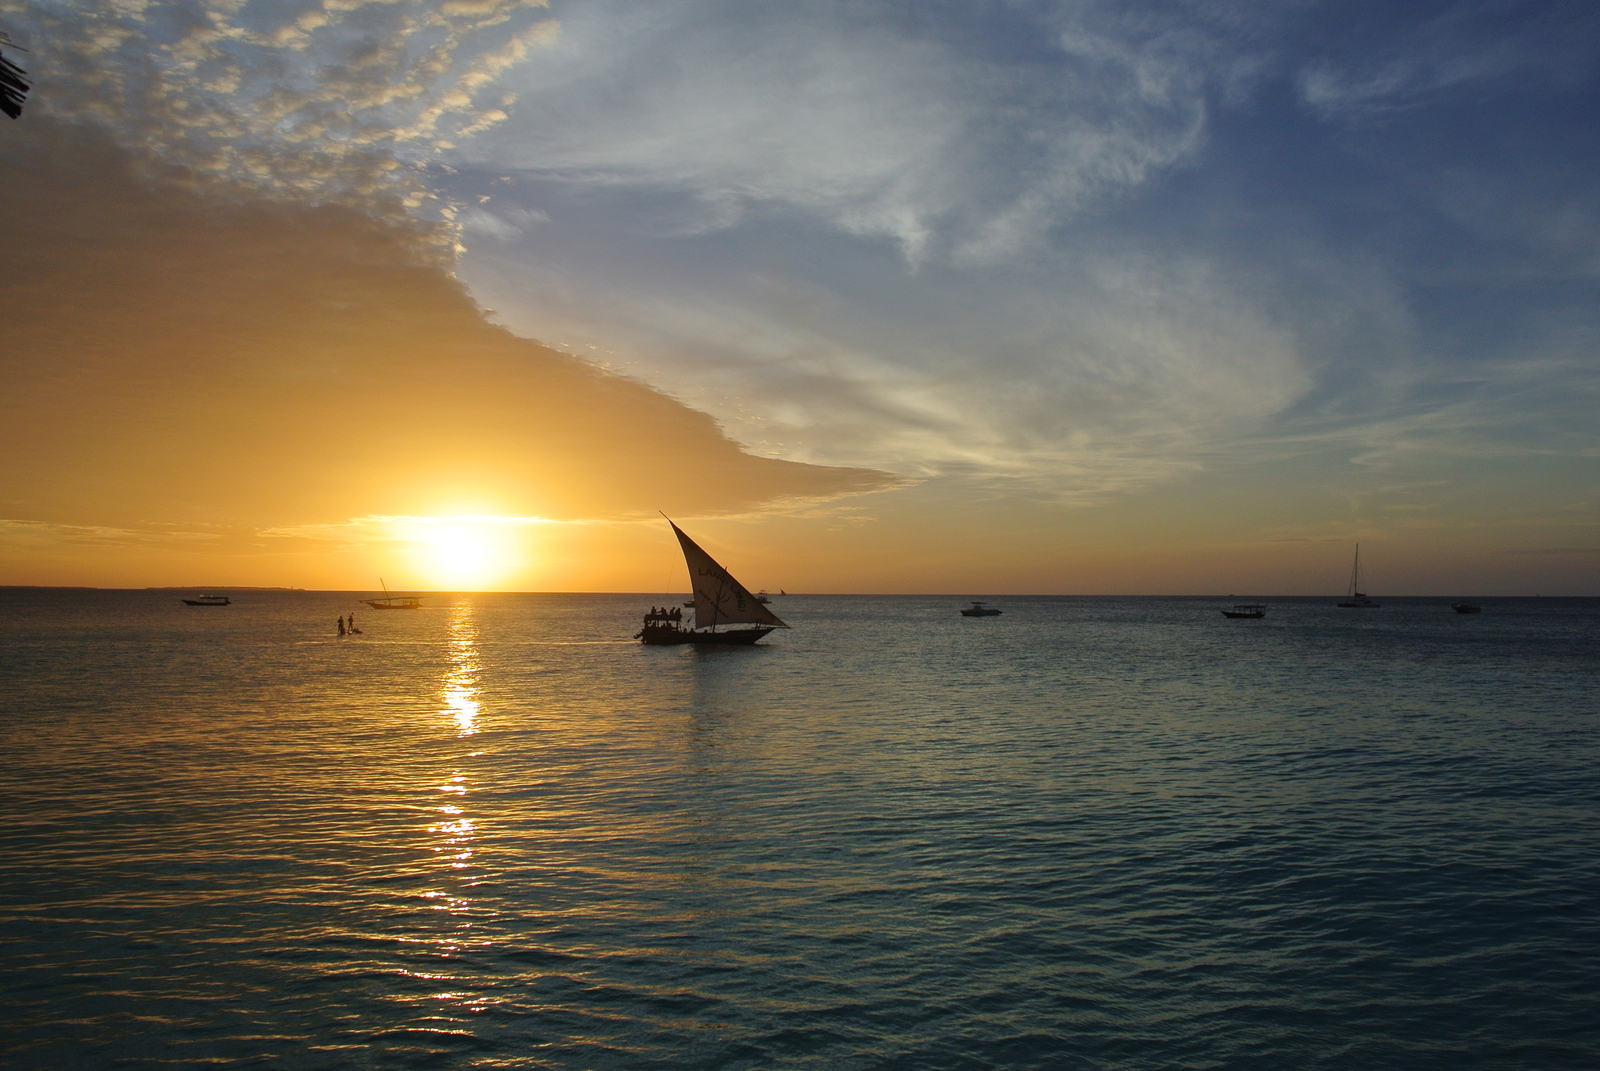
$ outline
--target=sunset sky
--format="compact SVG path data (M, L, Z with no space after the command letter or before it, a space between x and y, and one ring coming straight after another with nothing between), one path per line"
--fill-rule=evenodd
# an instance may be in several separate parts
M1372 594L1600 594L1600 9L1591 2L1352 2L1209 0L777 3L766 0L0 1L0 21L35 86L21 120L0 119L5 346L1 352L0 584L389 586L403 589L680 590L685 580L665 511L752 587L818 592L1322 594L1343 591L1357 541Z

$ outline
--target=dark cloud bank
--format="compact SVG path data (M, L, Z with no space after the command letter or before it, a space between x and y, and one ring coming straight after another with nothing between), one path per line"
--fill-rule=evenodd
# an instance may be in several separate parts
M333 522L356 516L477 508L561 518L614 518L646 514L658 507L683 513L733 512L892 487L894 478L867 470L820 467L750 456L722 434L710 418L661 394L491 325L433 252L437 244L423 226L343 208L285 204L182 173L151 176L97 131L37 119L0 131L0 173L8 197L0 237L8 281L0 295L6 343L0 365L6 414L0 516L47 523L122 526L186 523L268 526Z

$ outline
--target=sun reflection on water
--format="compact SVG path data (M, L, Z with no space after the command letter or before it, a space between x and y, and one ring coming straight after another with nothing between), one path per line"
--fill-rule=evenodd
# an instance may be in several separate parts
M479 824L470 813L470 799L475 779L470 765L457 765L441 778L424 782L437 819L428 825L429 848L439 859L434 888L421 894L433 909L448 919L444 930L424 939L434 955L450 962L471 948L484 947L482 939L475 936L474 925L481 909L470 894L478 879L474 856ZM465 602L452 606L447 635L448 667L440 684L441 711L457 739L479 734L481 711L478 695L478 679L482 666L477 645L476 607ZM429 997L447 1008L426 1017L429 1021L459 1027L461 1015L482 1012L488 1003L483 995L458 988L465 979L452 970L426 976L450 988ZM482 753L475 751L459 755L453 762L466 764Z
M453 606L449 632L451 670L445 681L443 690L444 712L454 717L459 736L473 735L479 731L477 723L481 712L477 696L476 682L481 666L476 647L477 631L473 605L464 603Z

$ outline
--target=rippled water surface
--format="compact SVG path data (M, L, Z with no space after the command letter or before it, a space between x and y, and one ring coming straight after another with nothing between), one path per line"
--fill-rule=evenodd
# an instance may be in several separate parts
M418 612L367 612L349 594L242 592L230 608L185 608L172 592L0 591L0 784L5 806L0 1030L11 1067L889 1068L1590 1069L1600 1066L1600 768L1596 745L1600 600L1486 600L1481 616L1456 616L1442 600L1387 600L1381 610L1336 610L1329 600L1277 600L1265 621L1225 621L1213 599L1012 598L998 619L962 619L956 598L785 597L774 608L796 627L752 649L645 648L629 639L644 608L673 596L479 595L434 597ZM334 636L334 616L355 610L363 635Z

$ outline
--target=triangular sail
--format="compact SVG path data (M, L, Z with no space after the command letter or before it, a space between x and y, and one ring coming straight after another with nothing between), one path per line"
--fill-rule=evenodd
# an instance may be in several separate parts
M788 627L679 528L669 520L684 554L694 594L695 628L704 628L730 624L759 624L777 627Z

